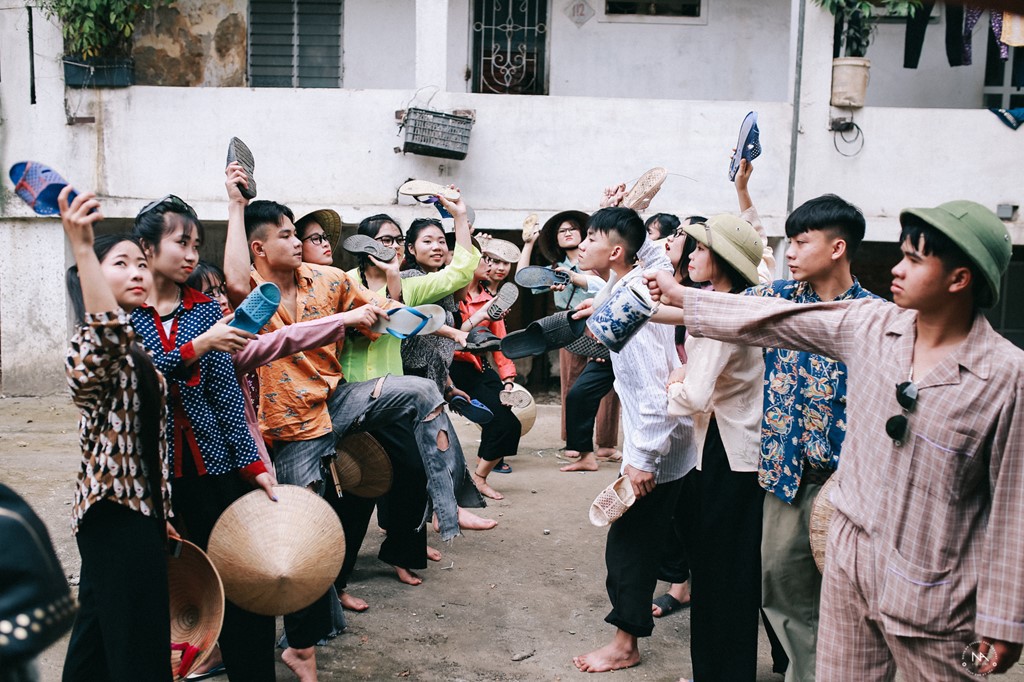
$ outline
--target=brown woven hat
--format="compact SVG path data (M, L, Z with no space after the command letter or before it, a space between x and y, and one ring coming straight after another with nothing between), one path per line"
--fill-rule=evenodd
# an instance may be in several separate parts
M337 456L331 462L336 482L343 492L366 498L375 498L387 493L391 486L393 473L390 459L384 449L377 440L367 433L358 433L346 437L339 442L336 449Z
M546 221L541 229L537 242L544 257L551 263L558 263L564 259L564 252L558 245L557 232L562 223L568 221L576 223L580 226L582 237L586 237L588 214L578 210L569 210L557 213Z
M825 560L825 552L828 530L835 508L830 499L830 494L835 486L835 476L831 476L821 488L815 500L809 522L809 532L812 555L819 572L823 572Z
M301 229L306 222L315 222L323 228L333 251L337 250L342 229L342 220L339 214L335 211L328 208L313 211L299 218L295 223L296 227Z
M175 679L184 678L209 657L219 636L223 622L224 610L224 590L219 574L206 554L194 544L181 540L179 556L168 555L167 563L170 604L170 624L172 648L170 662Z
M326 592L337 577L345 556L344 533L335 511L324 499L304 488L291 485L273 486L278 502L271 501L263 490L255 490L238 499L225 510L214 527L209 539L208 552L223 581L225 596L243 609L262 615L281 615L295 612L311 604Z

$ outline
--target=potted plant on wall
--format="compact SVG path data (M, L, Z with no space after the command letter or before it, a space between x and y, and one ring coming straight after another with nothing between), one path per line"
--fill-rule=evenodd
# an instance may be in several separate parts
M44 0L42 7L48 16L55 17L60 21L64 43L64 68L66 85L72 87L125 87L134 84L134 63L131 56L133 32L136 20L142 11L150 9L155 5L170 5L172 0L145 0L134 2L123 0Z
M816 4L829 11L835 18L834 51L831 105L839 107L863 107L865 99L870 63L865 54L876 30L875 15L904 16L912 14L921 7L921 0L813 0Z

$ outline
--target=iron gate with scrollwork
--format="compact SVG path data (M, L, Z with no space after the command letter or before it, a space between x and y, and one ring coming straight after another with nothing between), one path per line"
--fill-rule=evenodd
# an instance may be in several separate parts
M472 32L473 40L472 82L473 92L509 94L547 94L547 58L548 0L474 0Z

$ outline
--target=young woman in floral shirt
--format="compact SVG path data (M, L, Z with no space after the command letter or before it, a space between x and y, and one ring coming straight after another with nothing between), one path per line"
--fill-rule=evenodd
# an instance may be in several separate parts
M142 246L128 235L111 235L94 238L92 225L103 218L94 193L82 193L68 206L69 187L59 197L63 225L77 264L68 273L68 287L77 319L77 331L70 343L66 366L73 402L81 409L80 436L82 455L71 521L82 560L79 593L80 610L74 623L62 677L69 682L96 680L171 680L169 603L165 543L169 531L170 501L166 459L164 381L144 350L139 347L127 314L145 301L153 282Z

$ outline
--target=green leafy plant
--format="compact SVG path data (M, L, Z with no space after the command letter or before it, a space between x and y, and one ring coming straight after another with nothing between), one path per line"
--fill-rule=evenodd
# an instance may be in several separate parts
M921 0L814 0L815 4L819 5L835 16L834 57L839 57L845 52L846 57L864 57L871 41L876 27L873 17L880 12L890 15L900 16L913 15L921 6Z
M145 0L133 2L125 0L43 0L42 7L48 16L55 17L61 22L65 54L87 59L94 58L124 57L131 55L132 39L136 20L141 12L156 6L169 6L173 0Z

